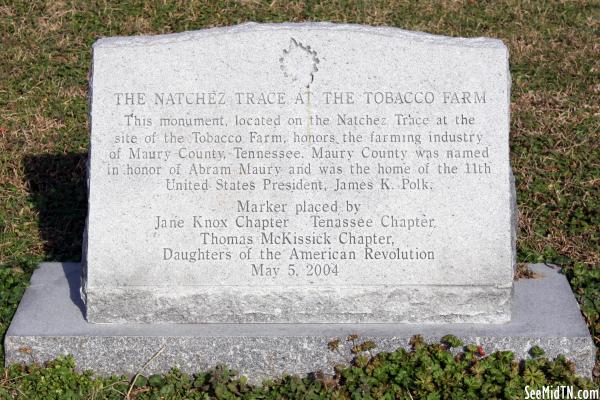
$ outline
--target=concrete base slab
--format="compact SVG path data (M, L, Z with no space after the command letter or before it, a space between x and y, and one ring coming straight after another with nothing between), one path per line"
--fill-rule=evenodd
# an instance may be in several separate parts
M85 308L79 295L81 266L76 263L43 263L35 272L5 338L6 363L43 362L64 354L72 354L81 370L91 369L100 374L164 373L174 366L186 372L202 371L220 364L226 364L256 382L268 377L277 377L283 373L304 374L320 370L331 372L333 365L346 362L340 354L328 350L327 343L336 338L344 338L351 333L358 333L362 340L373 340L377 345L377 351L392 351L399 347L408 347L411 335L422 334L427 341L435 341L447 334L454 334L465 342L482 345L487 353L499 350L511 350L520 358L526 358L528 350L535 345L541 346L551 358L561 354L575 362L579 375L590 376L595 360L595 347L567 281L557 270L543 265L531 266L539 278L515 281L511 323L501 324L130 324L90 324L84 318ZM160 350L159 355L142 368ZM351 354L346 348L343 354Z

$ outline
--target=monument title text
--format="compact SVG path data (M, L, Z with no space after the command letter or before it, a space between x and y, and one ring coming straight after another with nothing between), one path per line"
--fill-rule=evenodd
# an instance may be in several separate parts
M435 91L416 88L412 90L313 91L306 89L291 93L285 91L113 92L110 100L117 116L110 140L112 144L103 161L107 178L144 187L155 195L173 196L181 202L197 201L198 209L185 215L172 210L149 213L141 223L146 229L168 237L171 231L193 231L193 245L169 244L155 249L157 259L173 268L180 264L214 265L220 263L246 265L243 273L250 279L327 281L343 275L346 262L391 262L401 265L423 266L443 256L437 248L428 248L426 237L451 220L441 220L427 205L428 194L436 192L451 193L456 180L485 180L495 172L487 132L477 118L478 110L494 101L482 90L453 90ZM218 208L202 206L204 198L220 198ZM422 206L415 212L414 201L422 201Z

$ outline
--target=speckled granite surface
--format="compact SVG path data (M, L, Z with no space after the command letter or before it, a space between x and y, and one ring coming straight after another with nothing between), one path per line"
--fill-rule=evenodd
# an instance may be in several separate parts
M411 336L419 333L429 340L435 340L448 333L461 337L464 341L481 344L487 353L497 350L512 350L520 357L527 357L527 351L534 345L542 346L550 358L562 353L576 363L579 375L589 376L594 364L595 348L566 278L554 269L541 265L531 266L540 278L516 281L514 291L512 322L505 324L89 324L84 317L84 308L79 294L81 265L73 263L43 263L33 276L31 284L22 300L5 339L6 362L13 363L43 362L62 354L73 354L80 369L91 369L101 374L121 373L134 374L158 351L163 350L142 372L147 373L167 372L173 366L188 372L203 370L221 363L227 364L255 381L279 375L283 372L302 374L321 369L331 372L331 366L344 361L340 355L327 349L327 343L335 337L342 338L353 332L376 342L378 351L389 351L402 346L407 347Z

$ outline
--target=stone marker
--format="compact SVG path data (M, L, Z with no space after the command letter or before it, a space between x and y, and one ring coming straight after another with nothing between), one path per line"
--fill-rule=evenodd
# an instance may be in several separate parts
M565 354L576 363L578 374L590 376L596 350L565 277L544 266L534 266L538 279L517 281L512 294L515 257L515 195L509 160L509 79L506 47L499 40L449 38L388 28L313 23L303 24L245 25L163 36L101 39L95 44L91 90L91 144L89 164L89 211L82 264L44 263L35 273L5 338L6 362L40 362L71 353L80 367L104 374L164 373L174 366L191 373L225 363L256 381L285 373L330 372L344 357L326 349L329 341L355 332L385 351L408 345L411 335L421 333L430 341L449 333L483 346L485 351L510 350L524 358L532 345L541 345L549 357Z
M101 39L94 44L91 92L91 143L89 169L89 209L84 262L87 317L90 322L508 322L509 316L515 254L515 200L509 158L509 79L507 50L500 40L449 38L385 28L324 24L252 25L163 36Z

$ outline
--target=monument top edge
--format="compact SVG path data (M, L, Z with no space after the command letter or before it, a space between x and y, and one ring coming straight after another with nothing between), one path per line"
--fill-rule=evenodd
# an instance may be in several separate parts
M239 34L274 30L281 31L307 32L323 30L341 32L364 33L411 40L424 43L475 48L496 48L508 50L502 40L488 37L465 38L439 35L387 26L377 26L326 22L276 23L265 23L247 22L241 24L174 33L153 35L119 36L99 38L93 45L94 50L101 48L108 48L155 45L163 45L202 39L206 37L218 35Z

